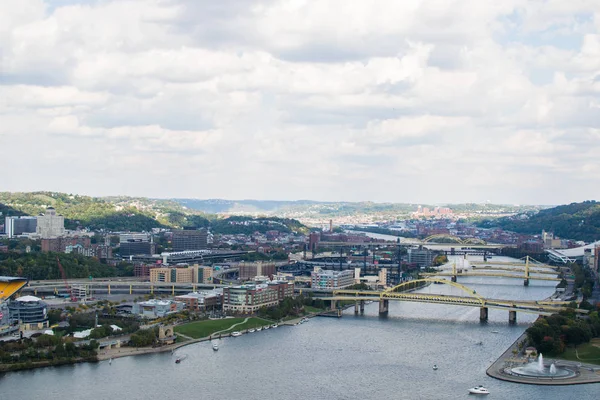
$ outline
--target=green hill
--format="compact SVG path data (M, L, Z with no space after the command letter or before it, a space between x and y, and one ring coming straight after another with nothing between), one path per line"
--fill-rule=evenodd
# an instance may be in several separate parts
M594 201L587 201L580 203L573 203L542 210L536 213L532 212L501 218L494 220L485 220L480 222L479 226L488 228L497 227L514 232L528 234L539 234L543 230L554 233L558 237L567 239L580 240L588 242L600 240L600 202Z
M86 228L93 230L124 231L148 231L154 228L181 228L185 227L200 228L210 228L215 233L231 234L259 232L263 233L269 230L278 230L282 232L293 232L306 233L309 229L296 220L271 217L262 217L256 218L241 216L226 218L219 218L215 215L210 215L198 210L190 209L176 201L125 196L100 198L53 192L42 192L20 193L0 192L0 211L5 215L37 215L44 212L48 206L54 207L58 213L65 217L65 225L66 229Z

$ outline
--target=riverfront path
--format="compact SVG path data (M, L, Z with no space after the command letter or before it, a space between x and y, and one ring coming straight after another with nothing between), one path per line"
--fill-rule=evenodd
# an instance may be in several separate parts
M528 377L523 376L513 375L505 371L510 368L525 365L528 361L524 358L516 358L513 354L513 350L518 349L518 343L522 341L526 340L526 333L524 333L487 369L486 374L496 379L518 383L540 385L568 385L592 383L600 383L600 366L557 359L553 360L557 366L566 367L576 372L576 376L570 378L560 379ZM551 364L552 360L546 360Z

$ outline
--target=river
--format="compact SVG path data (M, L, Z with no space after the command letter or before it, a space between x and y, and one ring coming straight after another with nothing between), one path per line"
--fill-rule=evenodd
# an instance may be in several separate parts
M81 399L261 399L404 399L455 399L468 397L467 389L481 383L491 390L490 399L597 399L600 384L559 387L532 386L500 381L486 376L485 371L494 360L519 337L534 319L534 315L519 313L517 325L509 325L507 311L489 310L489 323L479 323L479 308L410 303L390 302L389 317L379 318L377 303L367 304L364 315L355 316L353 309L347 310L341 319L315 318L301 325L274 329L221 340L219 352L213 351L209 342L195 344L178 349L175 354L154 354L115 359L110 366L108 362L48 368L0 375L0 388L3 399L23 398L31 400L67 397ZM534 281L526 288L516 278L459 278L459 282L474 289L483 296L496 298L541 299L553 293L554 283ZM420 290L433 293L460 294L459 289L444 285L432 285ZM188 356L179 364L174 364L175 356ZM436 371L432 369L434 363L440 368Z

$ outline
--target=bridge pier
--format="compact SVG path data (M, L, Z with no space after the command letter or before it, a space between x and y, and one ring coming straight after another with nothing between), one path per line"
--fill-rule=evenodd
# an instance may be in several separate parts
M330 307L331 310L336 310L337 308L337 301L335 300L331 300Z
M509 311L509 324L516 324L517 320L517 312L515 311Z
M452 283L453 282L457 282L457 275L453 275L451 278Z
M529 286L529 280L527 277L524 281L524 286Z
M355 303L355 310L354 308L355 315L358 315L359 311L359 303L357 300Z
M379 302L379 315L387 315L389 310L389 300L385 299L381 299Z
M483 322L487 321L488 319L488 308L486 307L481 307L480 310L480 321Z
M363 314L364 314L365 305L365 301L363 300L361 300L360 303L360 313Z

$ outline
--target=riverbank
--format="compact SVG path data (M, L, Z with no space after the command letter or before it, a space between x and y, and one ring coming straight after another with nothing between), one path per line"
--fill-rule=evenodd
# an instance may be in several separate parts
M555 364L556 367L563 367L574 372L574 376L566 378L554 378L553 376L531 377L516 374L511 371L512 368L525 366L530 362L528 358L523 356L517 356L520 352L518 344L527 341L527 333L525 332L485 371L488 376L501 380L517 383L537 385L570 385L594 383L600 383L600 367L596 365L562 359L552 359L548 360L543 364L550 365ZM562 295L556 291L553 295L544 300L548 301L553 298Z
M518 349L518 343L524 341L528 336L524 333L485 371L488 376L501 380L517 383L537 385L570 385L596 383L600 383L600 367L596 365L579 363L558 359L551 359L547 360L546 364L550 364L554 363L558 367L565 367L575 372L575 376L569 378L559 379L555 379L552 377L529 377L511 374L509 369L525 365L529 362L526 357L515 357L513 351Z
M210 335L198 338L191 338L183 342L157 347L144 347L136 348L126 347L107 349L98 352L98 361L102 361L124 357L156 353L169 352L173 352L179 348L193 344L231 336L231 329L240 324L240 322L237 322L225 329L214 333ZM318 313L312 313L305 316L283 322L278 325L284 326L293 326L298 324L304 318L312 318L318 315ZM248 333L248 329L239 330L242 333ZM241 323L245 323L249 318Z

